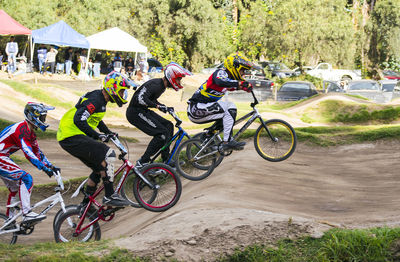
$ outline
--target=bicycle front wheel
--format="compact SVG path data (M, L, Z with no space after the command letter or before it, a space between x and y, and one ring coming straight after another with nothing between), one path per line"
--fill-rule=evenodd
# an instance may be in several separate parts
M53 231L55 227L55 226L57 222L57 221L62 214L64 214L63 210L61 208L56 214L53 220ZM73 204L65 206L66 211L70 209L73 209L78 207L78 205L74 205Z
M254 138L254 142L255 148L258 154L263 158L269 161L276 162L282 161L286 159L292 155L295 150L297 142L297 138L294 130L290 124L282 120L278 119L272 119L264 122L267 128L267 129L262 125L257 129Z
M0 243L3 244L15 244L17 240L17 235L15 232L9 233L2 233L5 232L8 230L11 230L16 228L16 227L15 223L13 223L8 226L0 231ZM9 217L4 214L0 213L0 224L1 226L5 224L4 223L8 218Z
M215 167L219 166L219 165L222 161L224 157L225 156L218 153L217 152L217 157L215 162L214 165ZM214 139L212 147L213 146L218 146L220 142L222 142L221 138L219 136L215 136ZM204 137L206 137L206 132L202 132L197 134L196 134L192 137L194 138L198 138L204 140Z
M81 217L80 212L81 212L79 208L74 209L68 209L67 212L62 214L57 221L54 230L54 236L56 242L69 242L73 241L86 242L93 240L97 241L101 239L101 231L99 223L97 222L94 223L78 235L75 230L80 222ZM90 223L90 219L89 214L87 214L80 228L83 228Z
M167 210L176 204L180 197L182 190L181 182L179 177L172 168L167 165L160 163L153 163L143 167L140 171L143 176L151 185L147 184L141 177L137 176L135 180L133 189L136 199L141 205L141 206L147 210L155 212L159 212Z
M195 181L201 180L209 176L214 170L216 161L219 157L218 148L213 142L208 147L203 146L203 140L197 138L193 138L188 140L181 144L177 151L176 156L176 167L179 174L187 179Z

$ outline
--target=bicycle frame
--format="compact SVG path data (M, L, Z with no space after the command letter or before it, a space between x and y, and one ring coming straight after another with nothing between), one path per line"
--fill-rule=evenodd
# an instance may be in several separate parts
M192 138L189 135L180 125L182 122L179 118L174 112L175 111L168 111L169 113L177 122L175 125L178 129L178 130L168 142L160 149L158 151L150 160L150 163L153 163L158 157L161 153L161 152L167 148L175 141L174 147L171 151L167 161L166 160L165 164L169 164L173 157L176 151L184 137L187 137L188 139Z
M112 213L124 207L117 207L109 209L104 207L104 205L99 203L96 198L104 188L104 185L101 185L96 191L93 195L86 195L89 199L89 204L87 205L75 230L75 234L78 235L98 221L101 220L106 222L112 220L114 216L114 213L107 219L99 210ZM115 178L119 173L123 172L122 176L119 181L115 191L119 193L121 189L123 184L128 176L128 174L132 171L138 176L152 189L157 189L157 185L153 185L147 178L143 176L139 170L128 160L124 157L127 153L125 148L116 137L110 139L119 149L120 149L121 153L118 158L123 161L123 163L114 174ZM98 207L98 216L88 224L81 228L84 221L86 215L91 205L92 204ZM71 197L76 197L83 186L86 183L87 179L81 183L81 184L75 192ZM73 226L71 221L67 221L69 222L71 227Z
M40 215L45 214L57 204L60 203L62 211L66 212L65 204L60 191L63 187L63 185L61 186L57 186L55 189L56 193L53 195L37 203L32 206L32 210L46 203L51 202L50 204L39 213ZM13 223L20 217L22 216L22 211L20 208L20 211L9 220L6 220L5 224L4 225L0 227L0 235L3 234L16 232L20 231L20 225L16 225L16 228L15 228L8 230L2 230L7 227ZM17 206L20 202L21 201L18 202L12 206L7 206L7 209ZM57 176L56 179L60 179Z

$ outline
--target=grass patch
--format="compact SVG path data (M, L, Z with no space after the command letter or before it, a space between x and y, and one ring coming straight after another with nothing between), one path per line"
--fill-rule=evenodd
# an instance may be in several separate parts
M216 260L220 262L275 261L294 261L292 262L312 261L398 261L399 257L397 253L400 237L400 228L374 228L365 230L356 230L334 229L326 232L322 238L318 239L314 239L310 237L303 237L295 240L285 239L271 246L259 245L255 245L247 247L243 250L236 250L232 255Z
M37 100L46 104L67 109L74 107L74 103L64 102L56 98L50 94L45 89L49 87L45 87L38 85L30 85L22 82L18 82L11 80L0 80L0 81L14 89L16 91L22 93L31 97Z
M379 105L368 105L335 100L325 100L310 108L309 108L304 112L303 117L307 122L315 122L316 121L326 123L334 123L357 124L386 124L394 121L400 119L400 107L396 107Z

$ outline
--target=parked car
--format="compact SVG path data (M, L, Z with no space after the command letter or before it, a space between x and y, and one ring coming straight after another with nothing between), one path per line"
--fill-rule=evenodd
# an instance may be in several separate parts
M337 93L341 93L345 92L344 88L346 83L348 82L344 81L323 81L323 82L325 93L333 93L331 92Z
M271 72L272 77L274 77L276 76L280 78L284 78L293 76L295 73L294 71L289 68L284 64L280 62L272 61L261 61L257 63L259 64L268 71Z
M395 87L398 82L397 80L379 80L379 82L381 86L381 90L384 92L393 92Z
M342 80L361 80L361 71L359 70L337 69L333 69L331 64L327 63L320 63L315 67L307 72L309 75L320 78L324 80L331 80L335 81Z
M288 81L283 84L277 92L277 100L280 101L292 101L304 99L315 95L318 94L318 93L315 86L310 82L306 81Z
M245 74L244 77L247 81L253 85L254 89L258 89L267 90L272 92L272 87L274 86L274 82L268 79L267 78L264 71L261 67L256 65L249 70L245 70Z
M294 73L295 76L299 76L301 73L300 67L296 67L298 68L293 69ZM303 71L306 73L314 67L308 66L303 66Z
M400 80L400 73L396 71L390 70L384 70L382 71L385 79L394 80Z
M349 81L346 87L345 88L346 92L358 91L362 90L363 91L381 91L380 85L377 81L373 80L365 80L367 79L363 80Z
M149 72L154 73L158 73L163 71L163 67L161 63L156 59L152 58L148 58L147 61L149 65L148 73Z

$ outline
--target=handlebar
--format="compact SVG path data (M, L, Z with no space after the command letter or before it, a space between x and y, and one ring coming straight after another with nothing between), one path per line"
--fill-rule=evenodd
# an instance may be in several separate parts
M176 122L175 126L178 127L182 124L182 121L175 112L173 108L172 110L168 110L168 113L174 118Z
M119 157L121 160L128 152L124 145L121 142L116 135L112 135L110 138L110 139L120 151L121 153Z
M253 109L258 103L259 103L254 93L253 89L252 88L251 93L254 99L254 100L255 101L250 104Z
M61 190L64 190L64 185L61 175L59 171L58 171L54 173L54 176Z

